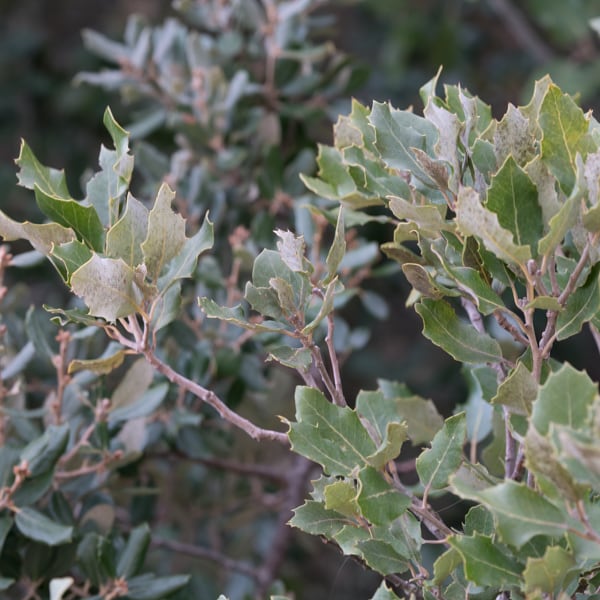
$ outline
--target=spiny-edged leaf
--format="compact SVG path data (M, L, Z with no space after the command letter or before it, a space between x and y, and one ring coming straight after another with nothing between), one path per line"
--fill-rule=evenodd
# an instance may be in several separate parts
M528 245L535 254L538 241L542 234L542 212L538 202L538 192L536 187L529 177L518 165L510 154L500 169L492 179L487 196L486 207L497 215L501 226L512 233L514 243L521 246Z
M402 573L410 568L408 560L397 552L391 544L380 540L372 539L359 543L358 547L365 561L369 567L383 575L388 575L396 573Z
M371 467L366 467L359 472L359 490L357 501L363 516L372 524L386 526L403 514L410 504L410 499L396 491L380 472Z
M363 147L372 154L376 154L375 145L375 133L369 122L368 117L370 113L370 109L359 102L355 99L352 99L350 116L340 116L334 128L335 147L341 148L353 146Z
M421 231L436 235L442 230L454 230L454 224L450 221L445 221L444 214L447 208L444 206L429 204L416 204L402 198L392 197L389 202L389 207L393 214L399 219L416 224Z
M569 195L575 183L575 157L579 152L585 159L586 154L596 149L592 138L589 133L589 120L571 97L562 93L559 87L553 84L548 87L540 109L539 123L543 133L541 146L542 158L559 182L564 192Z
M552 372L538 392L538 396L533 405L532 422L539 433L543 435L547 434L551 423L566 425L575 429L583 427L588 421L590 408L598 396L598 387L590 378L585 371L579 371L566 362L558 371Z
M375 595L369 600L399 600L399 597L389 588L387 586L383 581L375 593Z
M388 167L410 172L412 176L428 184L433 184L431 179L420 166L413 153L411 148L417 148L424 151L431 151L438 138L438 133L434 125L424 118L408 111L403 111L392 108L390 104L374 102L372 108L369 121L375 130L376 140L375 145L381 157Z
M437 433L432 442L430 448L421 453L416 462L416 468L420 479L426 489L440 489L447 485L449 476L457 470L463 459L463 446L466 435L466 420L465 413L460 413L447 419L442 429Z
M68 373L71 374L86 370L99 374L107 374L121 366L127 353L123 348L111 355L106 357L94 359L75 359L70 362L68 368Z
M325 509L332 510L351 518L356 517L360 512L357 502L357 490L352 480L338 480L325 487L324 491Z
M29 507L21 507L16 514L15 521L17 527L25 537L42 543L51 546L63 544L71 541L73 533L73 527L63 525L51 520L46 516L34 509Z
M536 591L551 594L564 590L564 585L570 579L569 572L575 565L575 560L572 554L563 548L558 546L549 546L542 557L538 558L531 557L527 560L527 564L523 574L526 592L532 593Z
M122 216L108 231L106 237L106 254L113 258L122 258L129 266L134 267L142 263L144 259L141 246L147 235L148 221L148 209L130 194L127 198L126 208Z
M543 436L532 425L527 432L524 445L527 469L535 475L539 483L542 477L552 483L553 489L547 493L549 497L555 497L564 498L574 503L582 499L587 492L587 488L576 483L568 469L559 461L557 449L547 437Z
M344 164L343 156L339 150L323 145L319 145L317 159L318 170L319 179L302 175L302 180L311 191L326 198L339 200L356 192L357 188L355 183L348 171L348 166Z
M199 256L204 252L212 248L214 241L214 229L213 224L209 219L207 214L200 229L190 238L186 239L180 251L170 263L165 273L158 281L158 287L162 295L176 280L191 277L196 267Z
M93 206L85 206L73 199L65 199L44 193L36 184L34 190L36 201L41 211L51 220L66 228L70 228L92 249L99 252L103 252L105 235L104 229L96 211Z
M491 537L476 534L472 536L461 536L457 535L451 536L448 540L451 546L459 552L462 558L465 575L469 581L481 586L489 586L500 589L506 587L520 584L522 566L511 557L501 551L499 547L494 542Z
M136 277L135 271L121 259L104 258L94 253L91 259L74 272L71 278L71 285L73 292L82 298L88 307L90 314L111 321L134 313L139 310L142 300L142 294L135 281Z
M531 251L529 246L515 243L512 232L502 226L499 221L498 215L482 205L479 195L473 188L461 187L458 194L457 203L457 221L460 231L466 235L472 235L482 240L486 248L501 260L512 264L523 265L531 258Z
M45 255L49 254L52 248L53 244L61 244L69 242L75 239L75 234L72 229L62 226L57 223L37 224L26 222L20 223L11 219L4 213L0 210L0 237L7 242L23 239L27 240L32 245L34 249Z
M135 575L139 570L142 567L150 541L150 530L147 524L143 524L133 529L130 533L126 544L119 556L116 568L116 572L118 576L128 579Z
M525 366L523 362L519 362L504 381L500 384L496 395L492 398L491 403L507 406L511 409L511 413L522 415L531 415L532 405L538 394L538 386L532 374Z
M600 309L600 292L598 279L600 271L600 262L592 268L585 283L574 291L568 298L563 311L559 313L556 323L556 335L558 340L562 340L570 337L580 332L583 324L589 321L597 314Z
M290 525L312 535L323 535L331 540L348 522L348 519L341 514L335 511L326 509L322 502L309 500L299 507L293 510L294 515L289 522Z
M59 426L49 425L43 435L32 441L21 451L20 460L27 462L29 471L31 477L35 477L53 469L57 461L65 450L69 437L69 427L67 423Z
M322 465L328 474L350 476L356 467L361 468L368 464L368 458L377 448L360 421L356 412L346 407L339 407L330 403L320 391L310 387L298 386L295 393L296 413L296 423L290 423L289 437L294 451Z
M92 258L92 252L87 245L77 240L74 240L69 242L58 245L53 245L50 254L62 275L66 283L70 286L71 276L75 271Z
M185 221L181 216L174 212L171 206L175 194L166 183L160 186L154 205L148 216L148 226L147 235L141 246L144 258L144 262L148 270L148 276L153 281L157 281L163 269L181 250L186 240L185 231Z
M208 318L214 318L229 322L245 329L257 331L270 332L279 332L285 329L285 325L272 321L266 321L262 323L248 321L244 310L240 304L233 307L223 307L217 304L213 299L202 297L197 299L200 308L204 311Z
M128 189L133 170L134 158L128 153L129 145L129 133L122 128L115 120L109 107L104 112L103 123L111 136L115 150L110 150L103 146L100 151L99 162L101 169L89 181L86 187L86 201L95 208L104 226L109 227L115 224L119 215L119 205L121 197Z
M480 333L472 325L462 322L449 304L442 300L424 299L415 306L417 313L421 316L424 325L423 334L435 344L439 346L460 362L473 363L499 362L502 358L502 352L498 342L485 333Z
M513 104L509 104L507 111L503 117L498 123L494 133L494 148L497 158L499 164L504 163L508 156L512 156L517 164L522 165L528 163L535 151L535 140L529 120L518 107L517 109Z
M478 490L466 485L457 477L451 480L451 490L460 497L482 503L494 516L497 526L497 530L503 541L510 545L520 548L528 541L537 535L562 536L567 529L567 515L537 492L525 484L508 481L482 490Z
M344 211L342 207L340 207L338 214L335 231L335 234L326 258L327 274L323 282L325 286L336 277L338 268L344 256L346 249L345 232Z
M46 194L63 198L71 198L67 185L64 171L43 166L38 160L31 149L24 140L21 140L20 152L18 157L15 162L20 168L17 174L19 185L32 190L36 186Z

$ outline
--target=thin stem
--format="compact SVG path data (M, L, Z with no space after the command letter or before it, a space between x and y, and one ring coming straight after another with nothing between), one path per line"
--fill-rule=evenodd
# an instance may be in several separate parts
M570 276L566 286L558 298L558 301L563 307L569 296L575 289L577 281L588 261L591 246L597 243L600 234L596 233L587 242L579 259L575 267Z
M232 410L211 390L207 389L177 372L157 357L151 349L147 348L141 351L148 362L159 372L165 376L172 382L191 393L214 408L224 420L244 431L251 437L256 440L273 440L288 446L290 441L285 433L261 428Z
M70 382L71 378L67 371L68 365L67 353L71 339L71 335L68 331L61 329L56 336L56 339L59 343L59 353L53 357L52 361L57 373L57 384L56 395L51 407L54 418L55 424L59 425L62 421L62 408L65 389Z

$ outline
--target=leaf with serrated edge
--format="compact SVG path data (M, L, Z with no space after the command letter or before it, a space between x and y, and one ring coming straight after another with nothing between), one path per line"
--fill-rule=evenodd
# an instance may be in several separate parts
M333 510L351 518L355 518L360 512L357 502L357 489L351 480L338 480L326 486L324 490L325 508L328 510Z
M357 501L363 516L372 524L386 526L403 514L410 504L410 499L400 493L389 484L380 472L370 466L360 471L358 476L359 486Z
M442 488L447 485L449 476L458 469L463 459L463 446L466 435L466 418L465 413L460 413L447 419L442 429L437 433L432 442L430 448L421 453L416 462L416 467L420 480L428 491Z
M291 232L277 229L274 233L280 238L277 242L277 248L283 261L292 271L299 272L306 272L304 261L304 257L306 246L303 236L296 236Z
M462 498L472 500L482 504L491 511L495 518L497 525L497 530L504 542L518 548L537 535L561 536L568 530L568 515L546 499L539 493L523 484L509 481L482 490L478 490L463 484L459 478L451 478L451 491Z
M533 557L528 558L526 567L523 573L526 591L530 593L537 591L553 594L563 589L565 580L568 576L569 572L575 565L575 559L568 551L558 546L547 547L543 556L539 558Z
M33 190L36 185L40 189L47 194L56 196L62 198L71 198L67 185L64 171L46 167L41 164L25 141L21 139L21 144L19 156L15 162L20 168L17 175L19 184L25 188Z
M462 557L465 574L468 580L480 586L491 586L497 588L520 584L522 566L509 556L501 551L490 537L477 534L473 536L465 536L453 535L448 540L449 544L458 551Z
M423 320L423 335L439 346L456 359L462 362L471 363L497 362L502 360L502 351L498 342L485 333L480 333L471 325L461 322L451 306L443 300L424 299L416 306L416 310Z
M293 511L294 515L289 522L290 525L312 535L322 535L331 538L342 529L348 520L341 513L331 510L327 510L321 502L309 500Z
M408 561L395 550L391 544L379 540L371 539L363 542L359 542L358 547L367 565L383 575L389 575L395 573L402 573L408 569L409 565Z
M531 257L531 251L529 246L515 244L512 233L501 226L497 215L483 206L478 193L473 188L460 188L457 201L457 221L460 231L466 235L470 235L480 238L486 247L490 251L501 260L518 265L524 265Z
M103 258L95 254L92 258L73 273L71 280L71 285L74 293L83 298L89 309L90 314L111 321L134 313L140 309L142 298L142 294L135 282L135 271L121 259Z
M141 246L144 258L144 262L148 270L148 277L156 283L164 267L179 253L186 241L185 230L185 221L181 216L174 212L171 206L175 193L164 183L159 190L153 207L148 216L148 226L147 235Z
M377 448L360 421L356 412L348 408L332 405L318 389L298 385L295 392L296 412L296 423L290 423L289 437L294 451L322 465L328 474L350 476L357 467L361 468L368 464L368 458Z
M585 371L579 371L566 362L559 370L551 373L539 390L537 398L533 404L532 423L542 436L547 434L551 423L566 425L575 429L583 427L588 421L590 408L598 397L598 387L590 378Z

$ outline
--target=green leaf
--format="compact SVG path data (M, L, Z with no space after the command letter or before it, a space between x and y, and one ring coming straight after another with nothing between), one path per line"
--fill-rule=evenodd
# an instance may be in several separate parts
M583 324L589 321L597 314L600 309L600 294L598 278L600 271L600 263L593 266L584 284L578 288L568 297L563 311L559 313L556 323L556 335L558 340L562 340L570 337L580 332Z
M470 267L455 267L447 264L443 264L451 278L455 280L458 288L475 303L480 313L487 315L491 314L497 310L505 308L505 304L500 297L483 278L480 272Z
M85 535L79 544L77 550L77 559L78 565L83 571L87 579L91 580L93 585L98 586L108 579L113 579L116 575L116 571L114 563L114 549L107 539L94 532Z
M285 329L285 325L270 321L262 323L252 323L247 320L245 313L240 304L233 307L221 307L211 299L205 297L203 298L198 298L198 303L201 309L204 311L208 318L214 318L229 322L245 329L264 332L279 332Z
M580 208L579 198L572 195L563 203L559 211L550 219L548 232L540 241L538 245L538 250L540 255L549 256L557 247L562 241L567 233L576 223Z
M312 355L310 349L306 348L296 348L288 346L277 346L279 347L269 349L269 355L266 361L274 360L287 367L299 370L301 372L306 372L312 364Z
M414 307L422 319L424 324L423 335L439 346L460 362L475 363L498 362L502 360L502 351L498 342L485 333L478 332L472 325L461 322L457 315L449 304L442 300L424 299Z
M122 128L115 120L109 107L104 112L103 122L112 139L115 150L110 150L102 146L100 151L99 162L101 169L89 181L86 187L86 201L95 208L103 225L110 229L118 219L120 199L128 189L132 174L134 162L133 157L128 153L129 145L129 133Z
M403 514L410 504L410 499L406 496L402 495L389 484L380 472L371 467L366 467L359 472L359 491L356 499L362 515L372 524L386 526Z
M149 213L147 235L141 246L145 264L151 281L156 282L167 264L180 253L186 241L185 230L185 221L181 216L174 212L171 206L175 194L167 184L163 184L158 191L153 208Z
M306 272L305 255L306 245L303 236L295 236L291 231L275 230L275 234L280 238L277 242L277 248L282 260L288 267L291 271L298 272Z
M123 348L108 356L95 359L75 359L70 362L68 366L68 373L73 374L82 371L87 370L100 375L108 374L122 365L127 353Z
M459 479L455 478L451 482L451 488L454 493L463 498L473 500L481 503L491 511L497 524L497 530L503 541L512 546L519 548L531 539L537 535L543 535L560 537L567 531L567 515L537 492L524 484L508 481L484 490L476 490L461 484Z
M0 552L2 551L7 536L14 522L13 515L6 514L0 517Z
M323 281L323 285L327 285L336 278L338 268L345 254L346 250L344 214L343 207L340 207L338 214L334 236L326 258L327 274Z
M116 576L123 577L128 580L138 572L143 565L148 547L150 542L150 529L146 523L133 529L130 533L126 544L119 556L116 568Z
M501 226L512 233L514 243L520 246L530 245L532 253L536 252L538 241L542 234L542 212L538 202L538 192L536 187L529 177L517 164L510 154L493 179L487 193L486 207L497 215Z
M358 547L367 565L383 575L388 575L396 573L402 573L408 570L409 564L405 557L401 556L390 543L378 540L372 539L358 543Z
M17 527L25 537L52 546L70 542L73 534L73 527L59 524L51 520L46 516L31 508L27 507L21 507L16 514L15 521Z
M398 596L390 589L387 586L385 582L382 582L375 593L371 600L400 600Z
M298 386L295 393L296 413L297 422L290 424L289 437L294 451L322 465L327 474L350 476L356 467L361 468L368 464L368 458L377 448L360 422L356 412L346 407L339 407L329 403L321 392L313 388Z
M438 133L434 125L427 120L411 112L394 109L389 103L382 103L374 102L368 119L375 130L376 141L375 145L381 157L388 167L402 171L408 172L419 180L429 185L436 185L422 168L415 157L412 148L416 148L430 153L438 138Z
M121 217L108 231L106 237L106 254L113 259L122 258L130 267L135 267L145 261L141 246L147 236L148 224L148 209L129 193L125 210Z
M93 206L85 206L72 199L65 199L47 194L35 185L34 190L36 201L41 211L51 220L66 228L70 228L92 249L99 252L103 252L105 235L103 226Z
M455 573L457 568L462 565L463 560L461 554L453 546L450 549L446 551L437 558L434 563L434 567L433 571L434 575L433 580L434 585L440 585L451 575Z
M180 279L191 277L195 271L199 255L213 247L214 241L214 229L213 224L209 219L207 214L200 229L191 238L187 238L178 254L171 261L165 273L158 281L158 287L162 295L176 281Z
M190 575L176 575L159 577L149 574L144 574L128 580L128 590L127 597L133 600L160 600L172 594L188 585L190 579Z
M328 283L317 314L313 320L302 329L302 334L307 335L314 331L318 326L335 308L335 298L336 292L339 293L343 292L343 285L337 281L337 277L336 277Z
M406 423L391 422L387 424L385 434L376 451L368 457L369 464L376 468L383 468L388 462L397 458L400 454L401 448L404 442L409 439L408 428Z
M531 415L533 401L536 399L538 392L538 386L533 376L523 363L519 362L517 365L500 385L496 394L491 400L491 404L497 404L507 406L511 409L511 413L522 415Z
M598 393L597 386L584 371L578 371L566 362L559 370L551 373L539 391L533 406L532 423L540 434L547 435L551 423L566 425L575 429L581 428L588 422L590 409L597 397Z
M444 421L432 401L413 394L407 390L405 392L386 380L378 380L382 396L377 392L360 392L356 401L357 411L374 425L381 439L385 439L388 423L397 422L406 422L410 439L414 445L430 442L438 431L442 428Z
M529 118L523 114L523 112L512 104L509 104L507 111L503 117L498 123L493 137L494 145L494 150L497 156L498 164L504 163L509 156L513 157L515 162L519 165L526 165L532 158L535 151L535 140L534 133L531 128Z
M535 591L551 594L556 593L564 589L565 580L568 578L569 572L575 565L574 557L566 550L560 547L555 546L547 548L543 556L539 558L530 557L527 561L527 565L523 573L526 592L531 593Z
M480 586L488 586L499 589L520 584L522 566L506 554L502 552L490 537L477 534L473 536L462 536L454 535L449 538L450 545L458 551L462 557L465 574L468 580Z
M72 274L84 264L92 258L93 254L91 250L83 243L77 240L73 240L66 243L54 244L51 249L50 256L53 260L54 264L57 266L67 285L71 285L71 280Z
M69 242L74 240L76 236L72 229L65 227L56 223L37 224L26 222L20 223L11 219L4 213L0 210L0 235L6 243L7 242L23 239L27 240L32 245L34 249L46 256L48 256L54 244L58 245Z
M512 232L502 227L497 214L484 207L481 203L479 195L473 188L460 187L457 199L457 221L460 231L466 235L475 236L482 240L486 248L502 261L517 265L524 265L531 257L531 251L529 246L515 243Z
M415 290L424 296L431 299L438 300L447 295L445 290L438 285L427 269L419 264L410 263L402 264L402 270L406 278L413 288Z
M335 511L326 509L322 503L317 501L306 501L303 505L293 510L294 515L288 524L312 535L323 535L331 540L348 522L347 518Z
M37 159L31 149L24 140L21 140L21 144L19 156L15 162L20 168L17 176L19 185L28 189L33 190L36 186L46 194L63 198L70 198L71 196L68 189L65 176L64 171L46 167L41 164Z
M90 260L74 272L71 278L71 284L73 292L82 298L88 307L91 315L111 321L130 315L140 310L142 299L142 294L136 283L136 272L121 259L104 258L94 254Z
M559 182L562 189L568 196L575 185L575 158L578 153L584 158L588 152L592 152L596 149L589 132L589 119L570 96L562 93L556 85L551 84L547 90L540 108L539 123L543 133L541 146L542 158Z
M436 236L438 235L440 231L448 230L452 231L454 228L453 222L445 220L444 215L447 207L438 205L413 203L402 198L392 197L389 202L389 207L392 212L397 218L417 225L420 232Z
M420 454L416 461L416 467L418 475L426 490L440 489L446 486L449 478L459 467L463 459L463 446L466 435L466 418L465 413L460 413L447 419L443 427L436 435L431 443L431 447Z
M45 473L54 468L55 464L62 455L68 443L70 429L68 424L64 424L59 426L53 425L49 425L41 436L31 442L21 451L20 460L27 462L31 478Z
M324 488L325 509L335 511L347 517L354 518L360 513L357 502L357 490L354 484L349 480L337 480Z
M111 427L121 422L128 421L147 416L154 412L162 403L168 391L169 387L167 383L163 383L150 388L134 401L126 405L122 405L116 408L109 413L108 422Z

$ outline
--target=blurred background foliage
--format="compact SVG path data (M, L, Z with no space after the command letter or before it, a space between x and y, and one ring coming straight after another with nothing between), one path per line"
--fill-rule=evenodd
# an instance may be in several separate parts
M583 107L600 109L600 44L590 20L600 16L597 0L342 0L322 3L322 13L336 18L323 21L319 42L331 41L353 59L352 76L310 114L284 114L281 122L307 124L294 140L293 152L286 154L286 146L264 158L274 172L293 164L288 177L269 187L271 172L261 174L262 162L244 156L244 178L235 193L250 193L258 185L261 197L283 201L277 190L301 196L297 172L312 169L311 148L317 140L329 144L336 115L348 112L352 94L364 103L389 100L400 109L412 104L419 110L418 89L443 65L442 82L460 83L504 113L507 102L517 103L529 96L535 79L548 72L563 90L580 95ZM111 65L84 47L81 31L88 28L122 41L128 16L136 13L155 26L175 13L166 0L0 0L0 209L21 222L38 214L30 194L16 186L14 159L18 154L20 137L25 138L44 164L65 168L73 196L81 197L83 170L97 163L98 142L107 140L101 126L103 111L108 104L124 126L141 119L140 106L117 85L120 93L74 79L79 72L96 73ZM367 284L372 295L346 306L348 323L372 330L368 350L350 357L345 368L345 382L356 389L373 387L375 376L405 381L421 395L432 397L446 414L466 396L466 386L454 362L420 336L420 320L410 311L403 310L408 288L401 276L375 278ZM286 579L302 578L302 597L324 597L319 581L327 581L329 598L348 597L348 588L359 594L348 572L355 570L332 549L318 546L317 561L312 540L298 542L291 551L298 565L312 556L311 567L320 571L310 580L287 568ZM207 530L207 537L223 525L236 546L250 544L244 537L254 534L234 500L254 497L253 482L225 474L210 478L217 498L230 498L232 503ZM240 219L252 232L256 244L271 244L270 232L287 214L267 210L259 204L246 206L243 213L227 214L227 202L219 204L214 185L206 190L211 199L208 205L223 228L230 228ZM9 302L24 315L30 303L62 305L55 274L44 265L23 273L30 285L13 285ZM165 155L182 146L176 124L139 133L138 140L149 136L155 148L164 148ZM162 503L173 508L182 528L189 514L182 499L195 492L171 487L173 495ZM597 367L586 362L585 341L562 349L576 366L584 366L598 379ZM220 378L234 403L244 394L228 380L226 348L221 349ZM185 186L193 179L191 171L174 170L173 164L153 174L158 179L178 171ZM244 380L248 388L250 376L260 379L260 369L249 355ZM181 481L175 469L170 473L146 471L144 477ZM363 235L377 242L384 234L379 225L369 225ZM290 380L284 378L270 393L290 396ZM201 472L193 481L203 481L207 465L186 465L179 468ZM142 521L154 508L139 500L137 521ZM251 151L252 132L242 133L238 145ZM183 347L192 334L181 327L176 333ZM147 173L137 182L142 189L155 183ZM196 568L181 560L173 567L183 572ZM217 586L203 591L208 598L219 590ZM296 93L310 100L310 88ZM363 577L361 585L373 588L373 582ZM295 103L269 110L291 110ZM144 162L136 153L136 166ZM258 460L265 451L261 449L254 458ZM184 450L193 455L193 446ZM19 273L8 271L12 279Z

